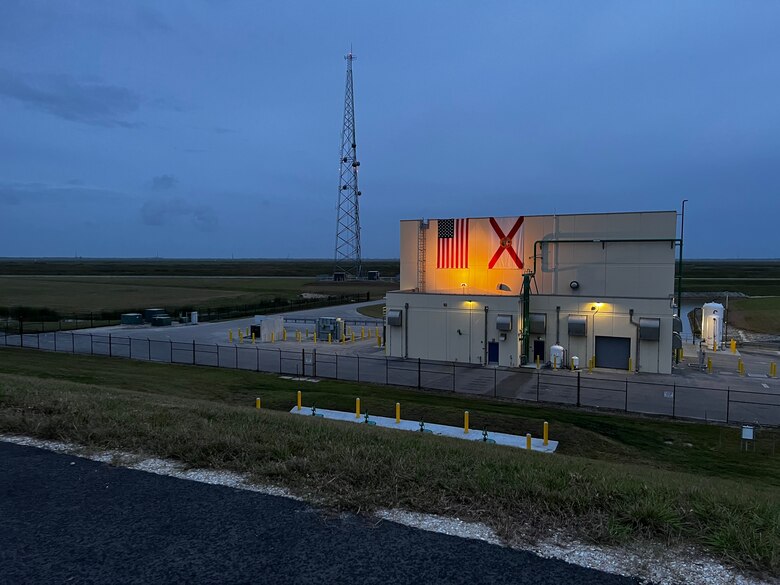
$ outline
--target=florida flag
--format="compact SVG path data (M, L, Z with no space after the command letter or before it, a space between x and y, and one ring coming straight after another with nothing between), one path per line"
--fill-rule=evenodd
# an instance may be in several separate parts
M523 269L523 226L524 216L508 218L489 218L490 228L490 252L488 269Z

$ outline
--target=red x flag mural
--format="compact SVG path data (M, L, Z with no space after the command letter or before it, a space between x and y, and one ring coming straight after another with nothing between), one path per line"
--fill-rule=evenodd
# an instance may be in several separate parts
M469 228L469 219L441 219L437 221L438 227L437 252L437 268L468 268L468 250Z
M524 216L513 218L490 218L489 221L492 228L490 240L491 257L488 265L488 269L523 269L523 224Z

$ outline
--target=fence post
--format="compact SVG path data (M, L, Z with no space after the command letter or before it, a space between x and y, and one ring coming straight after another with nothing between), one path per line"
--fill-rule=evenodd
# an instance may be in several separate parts
M128 337L128 350L129 352L128 359L132 359L132 343L133 339L132 337Z
M92 332L91 334L90 332L90 355L94 355L93 336Z
M730 405L730 387L731 386L727 387L727 400L726 417L726 421L727 425L729 423Z
M90 314L90 327L91 329L94 325L93 324L93 315L91 311Z
M628 380L626 377L625 386L625 412L628 412Z
M677 382L673 383L673 408L672 417L676 419L676 383Z
M169 353L170 363L173 363L173 352L172 343L173 343L170 339L169 341Z
M72 342L72 354L74 354L76 353L75 348L75 336L74 332L71 332Z
M112 336L109 332L108 339L109 337L109 357L112 357Z
M54 351L56 354L57 350L57 333L56 331L53 333L54 337Z
M238 346L236 345L234 345L234 369L238 369L238 362L237 358Z
M577 399L576 406L579 407L581 406L581 385L580 372L578 369L577 374Z
M389 357L385 356L385 385L388 385L389 381L389 365L388 358Z
M195 345L195 341L193 338L192 345L192 364L195 365L196 363L196 354Z
M39 349L40 349L40 333L37 333L36 336L36 348Z
M338 354L335 354L335 379L339 380L338 375Z
M417 388L421 390L421 360L422 359L418 358L418 375Z
M498 397L497 396L497 368L494 368L494 398Z
M357 361L357 381L360 382L360 360L359 355L356 355Z
M537 370L537 376L536 395L536 402L539 402L540 379L540 372L541 371Z
M306 376L305 357L305 348L302 348L302 372L303 376Z
M456 384L455 379L456 381L456 367L454 361L452 364L452 392L455 392Z
M219 365L220 347L218 344L215 344L216 352L216 359L218 369L220 367Z
M256 352L256 371L258 372L260 371L259 364L259 352L260 350L259 346L255 346Z
M281 347L278 348L279 354L279 372L281 375L282 371L282 352Z
M317 371L316 373L317 361L316 349L315 347L312 351L312 357L313 375L316 379Z

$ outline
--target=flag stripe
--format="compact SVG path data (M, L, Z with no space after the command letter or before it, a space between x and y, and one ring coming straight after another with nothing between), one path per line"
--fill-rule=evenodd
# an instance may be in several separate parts
M437 260L437 268L468 268L468 251L469 219L448 219L438 221Z

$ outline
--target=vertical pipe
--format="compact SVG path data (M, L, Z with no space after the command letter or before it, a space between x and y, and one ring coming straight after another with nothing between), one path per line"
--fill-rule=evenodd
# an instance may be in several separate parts
M255 406L257 410L261 409L261 398L257 397L259 398L256 398Z
M355 418L360 418L360 399L358 396L355 401Z
M469 430L469 411L465 411L464 414L464 434L468 434Z
M543 446L547 446L549 442L549 426L547 421L545 421L543 425Z
M532 448L532 438L530 433L527 433L526 436L526 448L527 450L531 450Z

